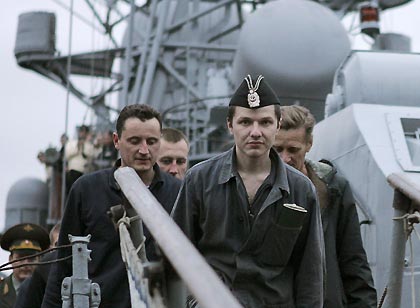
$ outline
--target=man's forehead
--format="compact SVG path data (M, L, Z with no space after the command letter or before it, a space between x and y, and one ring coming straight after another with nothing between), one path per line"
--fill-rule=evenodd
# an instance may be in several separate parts
M185 140L181 140L175 143L166 141L165 139L161 139L161 145L160 150L162 154L162 156L169 156L166 154L171 153L171 155L173 155L172 153L176 152L180 152L186 156L188 155L188 146Z
M272 117L276 117L275 109L274 105L271 105L267 106L255 109L251 109L243 107L237 106L235 108L235 114L233 114L237 117L244 117L257 118Z
M131 135L146 136L151 134L153 135L158 134L160 138L161 131L159 121L155 118L143 121L137 118L131 117L126 120L123 127L122 133L130 134Z
M287 129L289 130L280 129L279 131L276 135L275 140L277 142L287 142L291 143L296 142L306 142L306 132L304 128L305 127L300 127L296 129Z

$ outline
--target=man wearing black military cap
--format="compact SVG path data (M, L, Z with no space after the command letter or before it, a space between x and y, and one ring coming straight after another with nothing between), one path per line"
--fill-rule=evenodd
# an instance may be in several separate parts
M46 230L38 225L30 223L25 223L13 226L6 231L2 237L0 242L1 248L10 252L9 261L11 261L40 252L48 248L50 244L49 236ZM24 266L13 269L13 273L7 277L0 281L0 308L13 307L16 300L16 295L19 291L21 283L27 278L31 276L35 266ZM12 266L16 266L31 262L37 261L38 257L23 260L12 264Z
M226 152L194 166L187 172L176 203L171 215L228 287L245 307L322 307L323 299L324 247L318 203L314 188L310 180L301 173L283 163L275 151L271 149L280 126L280 101L262 76L254 80L248 75L230 100L227 121L227 126L235 141L233 148Z

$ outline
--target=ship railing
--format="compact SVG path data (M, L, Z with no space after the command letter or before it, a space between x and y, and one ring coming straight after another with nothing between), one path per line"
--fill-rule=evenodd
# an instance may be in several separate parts
M406 243L413 230L416 232L414 225L420 223L420 187L419 183L414 183L407 174L401 173L392 173L387 179L389 183L394 189L394 198L393 202L394 214L392 231L391 258L388 283L380 302L379 307L385 304L384 307L401 307L402 284L405 256ZM386 293L389 296L385 299Z
M190 299L192 298L198 302L199 307L209 308L228 307L232 308L241 307L239 303L202 256L175 223L151 193L132 168L124 167L117 170L114 175L126 199L148 229L155 242L173 269L165 282L167 288L157 295L159 283L154 282L150 275L155 271L154 266L148 263L144 253L144 239L142 234L138 235L131 243L130 237L120 222L119 225L123 258L126 263L127 271L130 282L131 297L143 301L142 305L132 302L133 307L176 307L186 307L186 298L182 294L188 293ZM189 291L183 293L183 283ZM174 269L178 277L173 273Z

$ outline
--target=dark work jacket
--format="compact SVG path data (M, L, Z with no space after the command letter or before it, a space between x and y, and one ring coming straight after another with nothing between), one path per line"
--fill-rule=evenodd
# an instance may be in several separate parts
M87 247L92 250L91 255L92 260L88 264L88 273L91 280L99 284L101 291L101 302L100 307L119 308L126 308L131 306L130 301L129 288L125 266L121 257L119 236L112 221L106 213L113 206L122 203L122 194L114 178L115 168L98 171L83 176L74 183L69 195L62 221L59 239L59 245L69 244L68 234L80 236L91 234L90 242ZM182 181L164 172L161 172L156 163L154 167L155 176L149 189L169 214L174 203ZM72 275L71 259L67 261L53 264L49 277L42 307L61 307L61 283L64 278ZM149 231L144 226L146 239L146 254L154 253L154 245L149 235ZM71 248L66 250L60 250L58 255L59 259L71 254Z
M318 178L326 185L328 195L327 204L321 204L322 208L321 211L326 253L327 279L326 297L324 307L327 308L338 308L342 307L355 308L372 308L377 307L377 296L374 286L371 272L361 238L359 221L351 189L347 180L336 174L336 169L329 165L324 163L307 160L306 165L307 169L311 169Z
M5 278L1 278L0 285L0 308L11 308L14 306L16 299L16 294L12 279L12 274L11 274Z
M314 187L308 178L298 171L284 164L273 150L270 155L275 166L277 175L273 185L258 214L252 220L248 214L248 204L245 196L237 196L237 185L240 180L235 174L233 164L234 149L228 151L194 166L187 172L176 203L171 215L187 236L203 255L207 261L245 307L260 308L285 308L300 307L317 308L322 307L323 299L324 248L320 214ZM293 203L306 209L307 214L285 208L284 203Z
M44 296L45 290L46 285L51 265L47 264L48 265L40 265L36 267L31 277L28 278L21 284L14 308L37 308L41 307L42 301ZM41 262L44 262L54 260L57 258L57 250L47 254L41 258Z

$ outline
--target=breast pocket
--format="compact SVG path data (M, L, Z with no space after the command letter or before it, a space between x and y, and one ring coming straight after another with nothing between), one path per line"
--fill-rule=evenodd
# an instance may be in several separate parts
M294 247L296 241L302 228L300 227L287 227L275 224L272 224L265 236L259 252L258 257L262 263L272 266L285 266L288 262Z

